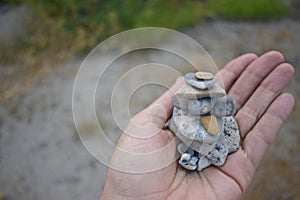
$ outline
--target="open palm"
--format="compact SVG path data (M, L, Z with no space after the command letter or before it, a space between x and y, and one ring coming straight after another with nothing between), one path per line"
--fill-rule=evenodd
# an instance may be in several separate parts
M225 89L228 94L233 97L237 108L237 112L235 117L239 125L242 142L241 148L235 153L229 156L223 166L219 167L210 166L201 172L189 172L182 168L175 162L159 170L146 173L128 173L111 169L108 169L107 179L101 199L156 199L240 199L248 187L253 177L255 171L266 151L273 141L280 128L291 112L294 104L294 100L293 96L287 93L282 93L283 89L287 86L294 73L294 69L291 65L284 62L284 57L279 52L271 51L259 57L253 54L245 54L235 59L226 65L217 75L218 80L223 80ZM173 141L174 136L170 131L164 128L165 123L171 115L173 107L171 102L175 91L180 87L183 81L181 77L167 92L147 108L136 115L131 121L140 125L152 123L146 131L148 133L160 129L153 137L140 138L131 136L127 134L122 135L118 145L120 147L138 152L149 152L157 150ZM136 135L143 134L145 131L142 127L130 128ZM165 112L156 109L158 104ZM122 159L122 164L127 165L126 160ZM176 152L176 144L172 150Z

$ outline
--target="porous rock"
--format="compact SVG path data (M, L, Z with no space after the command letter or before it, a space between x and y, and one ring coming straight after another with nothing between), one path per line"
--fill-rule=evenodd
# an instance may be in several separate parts
M228 149L226 143L225 144L225 139L222 137L217 143L214 148L213 150L208 153L207 157L213 165L218 166L219 166L223 165L226 159L228 153Z
M230 153L234 152L238 150L240 146L240 136L237 122L236 121L232 116L228 117L224 117L223 119L224 123L224 136L227 146L229 154Z

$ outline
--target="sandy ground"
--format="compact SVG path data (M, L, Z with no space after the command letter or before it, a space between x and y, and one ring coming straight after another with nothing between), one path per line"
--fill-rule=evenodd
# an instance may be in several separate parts
M79 58L75 60L58 67L49 75L41 78L37 81L29 92L21 96L17 106L5 105L0 105L0 199L49 200L55 199L74 200L97 200L101 194L105 178L106 167L95 159L85 148L79 139L74 124L72 113L72 92L75 76L83 59ZM193 27L182 31L203 45L215 61L219 68L234 57L246 52L255 52L259 54L272 49L276 49L283 52L289 62L296 67L296 76L287 90L293 93L297 100L293 114L285 125L257 172L251 186L243 199L300 199L300 145L299 122L300 74L299 70L300 58L299 52L300 36L300 21L281 20L283 21L259 22L232 22L224 21L202 22ZM127 56L116 61L106 73L110 74L102 79L96 92L96 106L98 118L103 129L112 140L116 141L120 135L121 131L115 123L111 114L109 99L116 81L133 66L146 62L155 62L159 61L176 69L183 73L191 70L191 67L178 57L162 52L156 52L149 50L142 53L132 53ZM176 79L176 75L169 75L168 72L140 70L138 74L126 79L116 99L121 104L128 91L136 86L140 80L159 80L168 86ZM146 106L166 90L162 86L155 85L140 87L129 101L130 113L134 113ZM95 124L89 120L87 113L82 109L82 118L78 125L81 130L87 134L82 137L90 137L97 132ZM75 101L83 103L88 92L97 77L92 69L84 75L88 81L84 84L84 89L75 97ZM91 62L98 63L108 58L104 57L94 57Z

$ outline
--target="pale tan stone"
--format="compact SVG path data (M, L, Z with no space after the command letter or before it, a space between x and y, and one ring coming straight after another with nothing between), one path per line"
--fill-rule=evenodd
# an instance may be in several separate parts
M213 115L210 115L206 116L202 116L200 120L202 124L206 130L209 134L214 135L218 134L220 130L217 122L217 118Z
M183 85L178 91L176 95L179 99L185 98L186 99L196 99L205 97L218 98L223 97L225 94L225 90L222 88L216 83L213 88L203 90L197 89L191 86L186 83L183 84Z

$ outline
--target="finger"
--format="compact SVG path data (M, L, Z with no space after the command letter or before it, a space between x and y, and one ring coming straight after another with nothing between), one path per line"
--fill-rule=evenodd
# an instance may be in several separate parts
M243 147L245 152L252 164L255 169L262 159L266 151L270 146L273 142L277 133L285 121L292 111L295 101L294 97L290 94L286 93L282 93L284 94L279 95L270 106L262 117L252 130L248 133L243 143Z
M256 55L252 53L247 53L249 54L245 54L236 58L230 62L223 68L220 71L216 76L219 85L224 86L225 91L228 91L233 84L236 80L249 64L253 62L256 58L257 60L257 55Z
M257 59L248 66L230 89L229 91L229 95L235 100L236 105L236 109L239 110L244 104L260 83L272 70L280 64L284 62L284 58L282 54L276 51L272 51L266 53Z
M172 100L178 90L182 85L184 81L184 77L179 77L173 85L160 97L156 100L148 107L144 110L137 114L133 119L134 122L141 125L142 124L150 124L148 123L155 124L160 130L164 126L166 122L170 117L173 109Z
M291 65L287 63L283 63L273 70L263 81L251 96L244 106L239 110L236 116L236 120L237 120L240 128L240 132L242 139L245 135L253 126L260 118L263 114L272 101L278 96L288 84L292 78L294 74L294 69Z

